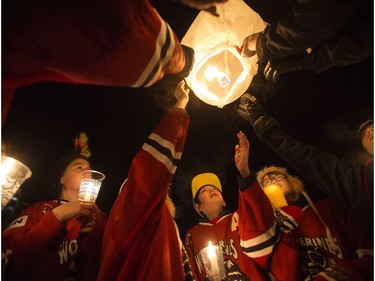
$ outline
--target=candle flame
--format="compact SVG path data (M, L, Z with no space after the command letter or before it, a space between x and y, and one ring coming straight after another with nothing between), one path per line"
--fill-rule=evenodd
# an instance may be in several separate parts
M214 66L208 65L208 66L204 72L204 75L207 80L211 82L213 81L214 77L217 77L219 72L218 68Z
M215 258L216 258L216 247L212 245L212 242L210 241L209 240L207 252L210 259Z
M3 181L9 173L14 167L14 159L11 158L7 158L1 165L0 175L1 181Z
M224 46L226 47L221 47L209 53L196 53L196 61L190 74L186 79L188 85L192 88L195 95L200 99L208 104L217 106L221 108L239 98L246 90L249 86L251 81L257 70L257 66L252 59L242 57L233 46Z

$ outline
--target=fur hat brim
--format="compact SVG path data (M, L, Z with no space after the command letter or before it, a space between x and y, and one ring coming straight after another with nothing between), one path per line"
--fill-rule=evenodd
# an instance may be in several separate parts
M263 188L263 179L267 174L272 173L276 173L285 175L291 186L294 192L298 193L299 195L304 190L304 186L302 182L298 177L290 175L286 168L275 166L267 166L260 170L257 174L257 180L261 187Z

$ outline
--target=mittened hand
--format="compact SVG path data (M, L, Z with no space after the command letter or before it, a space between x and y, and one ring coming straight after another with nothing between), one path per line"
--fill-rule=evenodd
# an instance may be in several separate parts
M266 113L261 105L258 103L256 98L250 94L246 93L241 96L238 111L239 115L247 121L253 126L254 124L261 116L266 115Z
M248 93L246 93L242 95L240 101L242 106L243 105L245 107L249 109L250 108L256 104L257 103L257 99L252 95Z
M239 115L247 121L251 123L251 116L250 118L251 109L255 104L257 102L255 97L248 93L246 93L241 96L240 101L239 107L238 111Z
M298 206L288 205L275 210L275 217L278 224L282 233L281 234L281 242L295 249L298 249L298 246L296 242L297 233L297 229L303 217L303 212Z
M303 216L303 212L299 207L292 205L288 205L276 210L275 213L276 220L279 226L280 226L280 230L285 233L289 233L297 228L302 220Z

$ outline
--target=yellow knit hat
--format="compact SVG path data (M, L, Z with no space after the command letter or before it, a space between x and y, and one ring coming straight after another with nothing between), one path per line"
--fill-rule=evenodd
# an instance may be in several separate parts
M222 191L222 189L220 181L216 174L212 173L203 173L196 175L192 180L191 186L192 190L192 194L193 198L194 199L199 189L204 186L209 185L216 187L221 193Z

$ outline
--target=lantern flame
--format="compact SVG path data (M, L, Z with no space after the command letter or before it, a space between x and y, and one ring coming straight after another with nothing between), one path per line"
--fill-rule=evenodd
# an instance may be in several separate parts
M216 67L209 65L208 66L204 72L205 77L208 81L212 82L214 78L219 72L217 68L218 67Z
M253 76L256 72L256 65L252 59L243 57L238 53L234 46L224 46L215 50L204 56L200 55L200 59L196 61L189 76L186 79L188 85L192 88L195 95L203 101L209 104L217 106L221 108L225 105L235 100L243 94L249 86Z
M205 71L204 72L204 76L207 80L211 82L216 78L219 85L223 88L228 85L230 84L230 79L226 73L219 71L217 67L209 65L208 65Z

